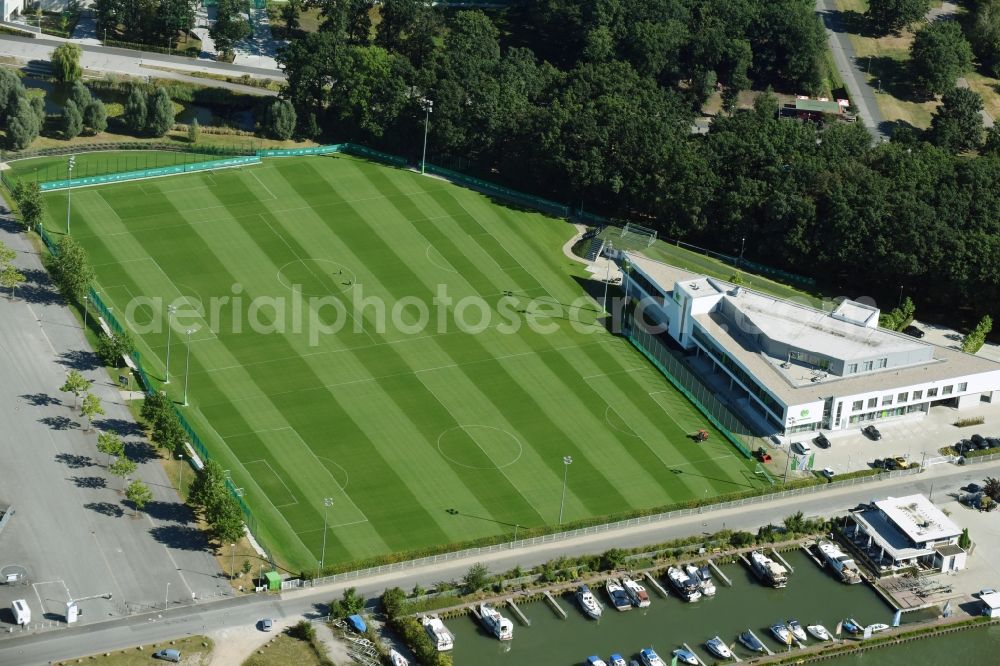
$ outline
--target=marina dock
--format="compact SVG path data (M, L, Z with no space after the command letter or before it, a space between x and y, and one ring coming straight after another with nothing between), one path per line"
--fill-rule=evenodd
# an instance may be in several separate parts
M732 582L721 570L710 558L707 562L708 565L717 577L721 579L726 585L730 587L732 586Z
M698 654L686 643L682 643L682 646L692 654L694 655L698 662L702 666L707 666Z
M806 555L817 564L820 568L824 568L825 564L817 557L815 555L808 544L804 543L800 545L800 549L805 552Z
M773 656L774 652L769 648L768 648L766 643L756 636L752 630L748 628L747 630L754 639L761 643L765 651L768 656Z
M550 592L547 590L543 592L545 600L561 619L568 619L568 616L566 612L552 596Z
M518 607L514 602L513 598L508 598L506 601L511 611L518 619L523 625L531 627L531 622Z
M656 578L649 573L650 572L645 572L644 576L646 580L655 591L662 597L666 598L668 595L668 593L656 579Z
M777 549L772 548L771 551L774 556L787 568L789 572L794 573L794 568L775 550Z
M469 609L471 613L476 619L477 621L481 623L482 621L482 617L475 606L470 606Z

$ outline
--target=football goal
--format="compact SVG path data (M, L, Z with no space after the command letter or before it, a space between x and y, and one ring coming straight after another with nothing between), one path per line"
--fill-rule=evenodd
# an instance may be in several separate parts
M646 247L651 246L657 237L657 232L653 230L634 223L629 222L624 225L620 235L622 240L630 243L634 243Z

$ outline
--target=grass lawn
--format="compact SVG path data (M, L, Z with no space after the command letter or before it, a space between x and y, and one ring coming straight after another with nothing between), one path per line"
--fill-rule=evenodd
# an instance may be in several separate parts
M226 155L218 155L149 150L137 150L133 151L105 151L81 153L75 156L75 164L72 175L76 178L181 164L224 159ZM8 178L34 180L43 182L68 178L68 155L61 155L16 160L9 163L10 168L5 174Z
M98 291L135 332L147 371L162 381L167 353L166 307L175 303L168 393L180 402L189 377L189 406L181 409L234 480L257 518L259 535L281 563L295 570L313 570L325 544L327 564L512 534L515 528L551 526L558 522L566 456L572 455L564 517L566 523L741 491L758 485L752 467L716 432L701 446L688 439L706 421L626 341L606 333L594 302L584 295L582 266L559 252L574 230L562 221L499 205L483 195L410 172L341 156L272 159L259 166L73 190L73 233L88 251L98 277ZM66 192L46 194L51 233L64 229Z
M212 640L204 636L189 636L171 641L142 646L142 651L137 647L122 650L118 650L105 654L93 655L79 659L74 659L61 662L52 662L57 666L76 664L81 662L98 666L147 666L151 663L163 663L152 659L152 654L162 649L175 649L180 651L182 656L182 662L186 664L207 666L210 662L210 657L213 647Z
M320 666L321 662L312 646L306 641L283 634L279 634L272 640L255 651L253 655L243 662L242 666L285 666L291 664L298 666Z

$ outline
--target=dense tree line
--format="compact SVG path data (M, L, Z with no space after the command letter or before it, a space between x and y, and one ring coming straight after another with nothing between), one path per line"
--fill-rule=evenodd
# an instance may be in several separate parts
M147 42L156 45L166 46L175 39L178 31L189 29L194 26L196 8L199 3L195 0L95 0L93 6L101 37L106 30L113 35L119 31L125 41L136 42Z
M419 0L383 0L378 27L359 23L361 2L326 2L321 30L292 41L279 57L289 77L284 97L293 107L297 135L359 141L418 159L426 116L430 118L429 159L592 211L639 221L663 232L733 254L745 237L747 257L823 280L832 286L874 296L897 294L900 284L910 285L924 303L987 302L1000 296L1000 270L985 259L1000 249L1000 134L983 136L968 120L977 111L975 97L953 91L949 72L923 82L929 93L945 95L945 104L929 133L901 132L891 144L875 146L861 125L822 125L781 118L775 98L763 95L752 110L734 111L738 91L772 85L787 92L816 93L824 78L825 40L811 0L545 0L519 3L507 12L443 11ZM724 107L705 136L690 133L695 111L718 90ZM928 59L954 41L953 28L936 28L923 40ZM947 54L951 73L966 66L965 51ZM956 153L981 147L976 160Z

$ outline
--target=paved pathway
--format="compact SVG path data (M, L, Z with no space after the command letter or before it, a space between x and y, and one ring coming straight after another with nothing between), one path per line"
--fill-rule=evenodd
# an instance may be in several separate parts
M885 131L886 123L879 109L875 96L875 92L867 82L866 77L860 66L848 34L843 26L839 11L835 8L834 0L816 0L816 9L825 27L828 39L837 69L847 89L850 99L858 110L858 116L876 140L881 141L889 138Z
M473 563L482 562L495 571L507 570L515 565L532 566L559 556L601 552L611 547L633 547L725 528L753 530L797 511L802 511L807 517L837 514L872 498L916 492L931 493L936 498L987 475L996 475L1000 469L1000 460L962 467L938 465L917 476L903 477L805 495L793 496L768 503L706 512L662 523L639 526L547 544L439 563L420 568L357 579L341 583L283 593L280 599L266 595L251 595L200 606L71 629L59 629L36 635L0 639L0 664L32 665L144 643L150 643L188 634L210 633L230 628L252 627L260 617L285 618L313 618L326 614L325 604L351 586L368 597L378 596L386 587L397 586L407 589L418 583L428 588L438 581L459 579Z

